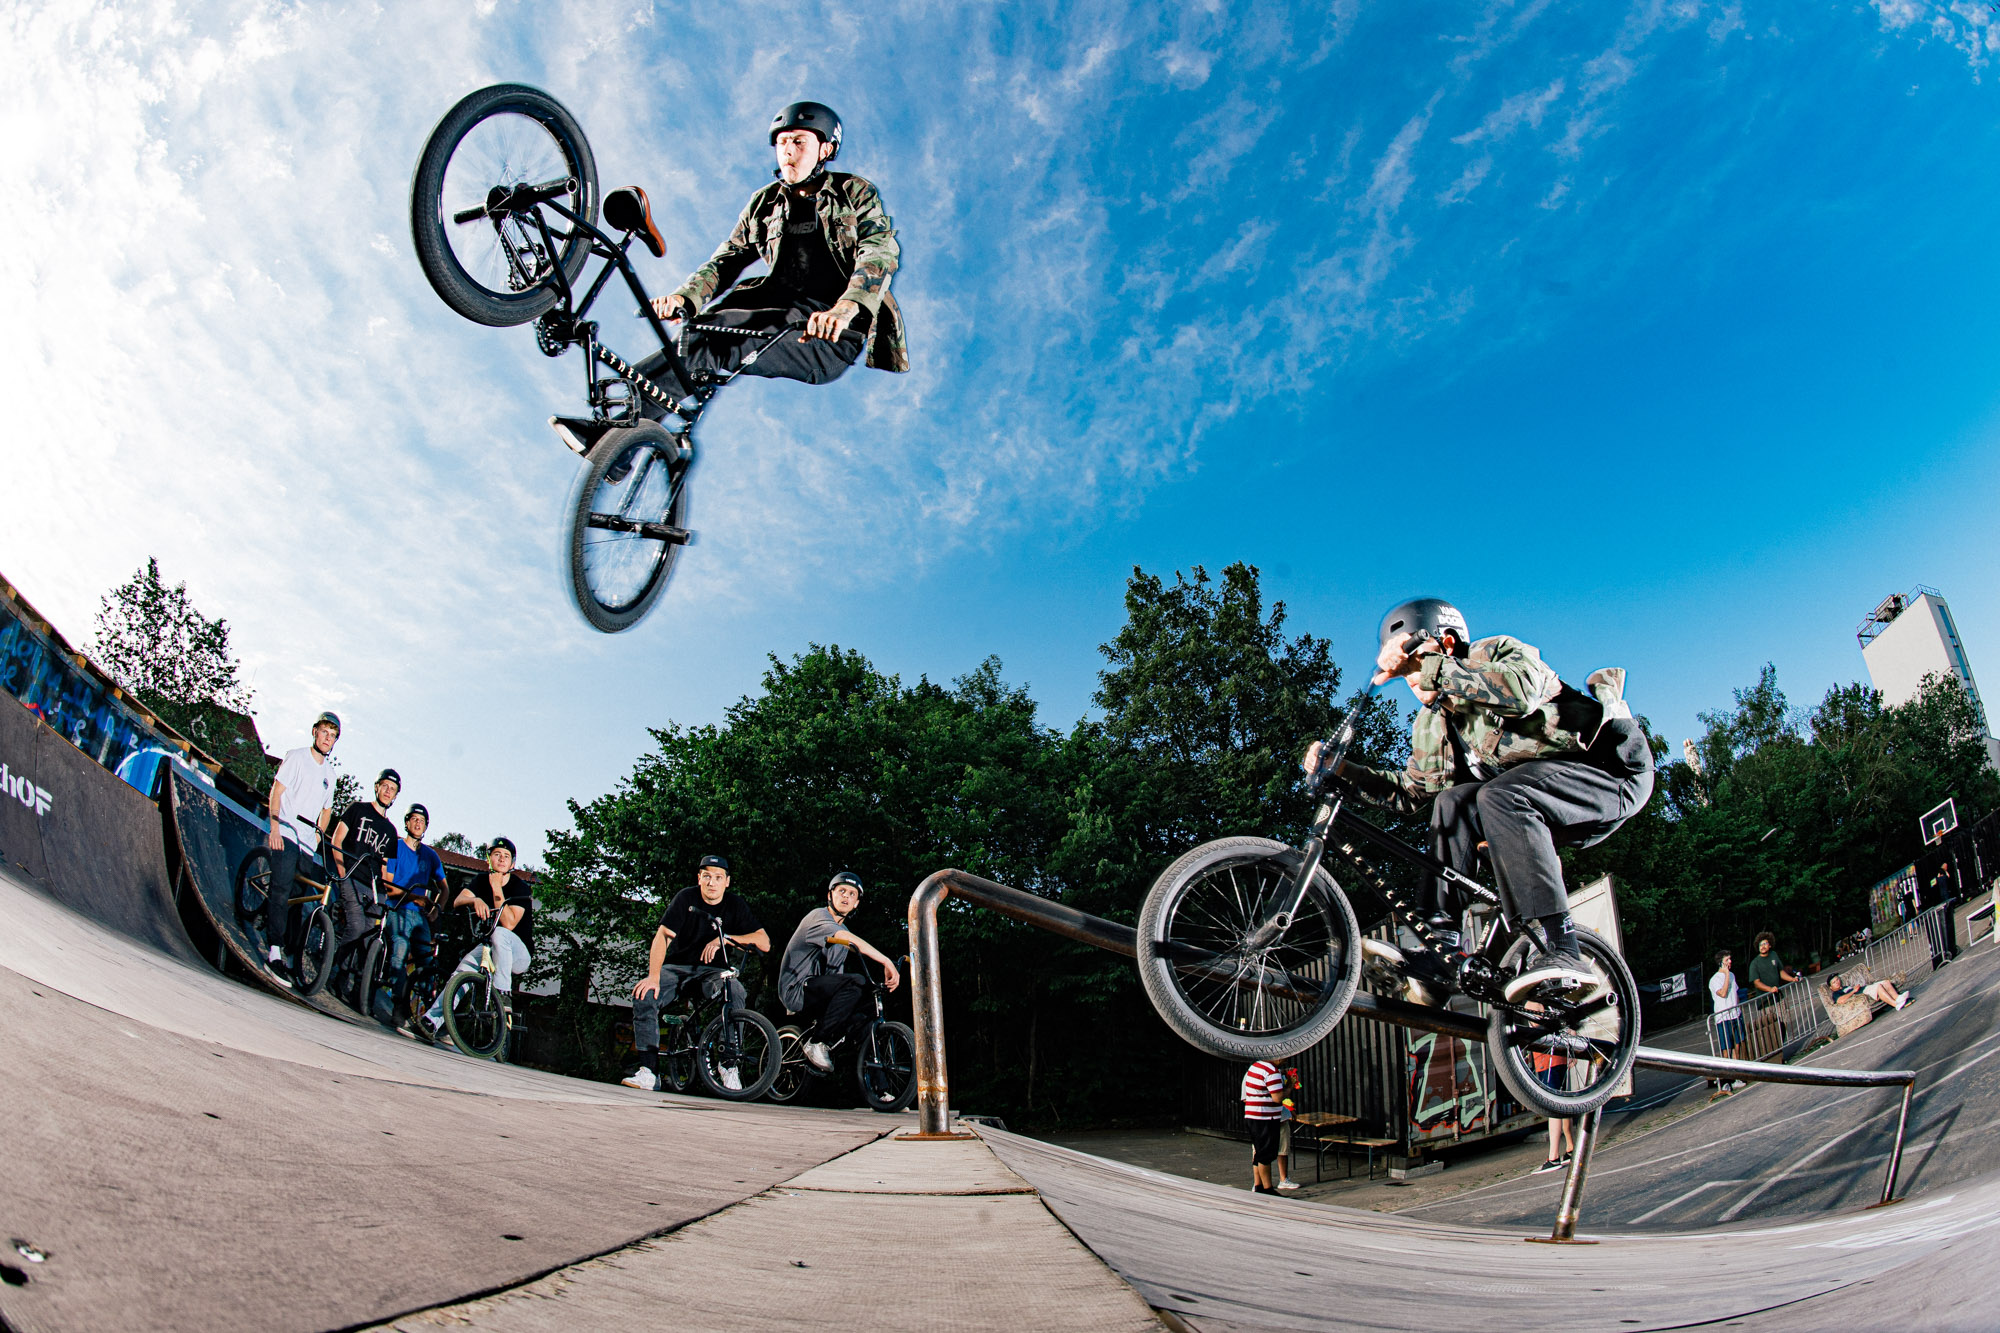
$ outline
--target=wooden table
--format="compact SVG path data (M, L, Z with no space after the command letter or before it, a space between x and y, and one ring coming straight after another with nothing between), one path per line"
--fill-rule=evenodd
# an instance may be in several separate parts
M1322 1170L1324 1150L1330 1145L1325 1137L1326 1131L1358 1122L1356 1117L1327 1112L1302 1112L1295 1115L1292 1122L1295 1138L1300 1130L1309 1130L1315 1146L1315 1182L1320 1183L1323 1178ZM1348 1172L1351 1177L1351 1153ZM1372 1179L1372 1148L1370 1159Z

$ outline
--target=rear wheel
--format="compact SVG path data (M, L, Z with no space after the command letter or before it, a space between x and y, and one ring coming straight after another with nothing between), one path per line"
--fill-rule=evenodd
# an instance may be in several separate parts
M666 1037L666 1046L660 1051L660 1075L665 1086L675 1093L687 1093L696 1083L694 1042L688 1019L683 1017L670 1028Z
M412 182L411 221L417 257L427 279L447 305L466 318L488 326L512 326L532 320L555 305L560 295L554 279L558 268L573 283L590 257L590 239L575 223L546 206L460 222L457 216L483 208L498 194L515 187L566 184L555 200L587 223L595 223L599 199L594 157L580 126L568 110L548 94L524 85L502 84L471 92L444 115L422 150ZM537 214L548 223L547 237L535 220Z
M1640 1040L1638 987L1623 959L1597 933L1578 929L1580 952L1586 963L1608 987L1601 999L1580 1007L1577 1017L1546 1030L1534 1022L1534 1010L1525 1016L1497 1007L1490 1012L1488 1044L1499 1078L1516 1099L1535 1112L1553 1118L1570 1119L1589 1114L1625 1092ZM1525 965L1530 944L1522 937L1504 955L1500 970L1511 975Z
M247 926L254 924L261 927L266 909L272 876L270 848L258 847L247 853L239 864L235 881L235 905L239 923Z
M323 905L316 905L309 910L303 927L298 959L297 979L299 993L308 997L315 996L325 989L333 974L337 937L328 911Z
M766 1016L751 1010L739 1010L732 1014L720 1014L707 1025L696 1048L695 1069L705 1089L717 1097L740 1101L753 1100L766 1094L777 1076L781 1065L781 1049L777 1029ZM729 1087L729 1072L734 1071L736 1087Z
M688 534L687 473L692 454L682 439L655 422L608 430L591 448L571 496L564 565L573 604L593 629L614 634L637 624L665 590Z
M803 1091L810 1077L809 1069L801 1049L804 1036L802 1029L792 1024L777 1029L779 1058L779 1068L766 1095L772 1102L787 1103L794 1101Z
M916 1094L916 1078L914 1062L914 1036L911 1028L899 1022L885 1020L875 1023L863 1038L857 1057L856 1077L863 1097L872 1110L888 1113L901 1112L913 1102Z
M458 973L446 987L444 1008L447 1027L453 1040L464 1053L482 1059L500 1058L507 1034L506 997L494 984L492 976L483 971Z
M1196 1048L1229 1061L1289 1057L1325 1038L1345 1015L1357 985L1362 958L1359 928L1347 899L1324 869L1318 871L1293 920L1273 938L1264 938L1264 928L1281 906L1299 866L1299 853L1281 843L1264 838L1234 837L1205 844L1183 855L1158 878L1144 901L1137 928L1137 962L1147 996L1170 1027Z

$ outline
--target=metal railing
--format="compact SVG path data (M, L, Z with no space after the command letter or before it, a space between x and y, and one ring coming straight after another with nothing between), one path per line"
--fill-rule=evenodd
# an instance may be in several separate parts
M1951 909L1948 904L1927 910L1882 938L1828 966L1819 973L1781 986L1777 991L1754 994L1740 1001L1735 1013L1721 1017L1712 1012L1705 1019L1710 1051L1717 1056L1734 1047L1723 1042L1722 1024L1733 1020L1740 1025L1742 1052L1751 1060L1779 1060L1817 1039L1835 1035L1832 1017L1821 999L1827 977L1865 968L1871 982L1902 976L1911 983L1933 973L1936 963L1950 955Z
M952 1131L942 1005L941 964L937 916L940 905L948 895L1075 941L1128 957L1136 957L1136 931L1131 927L1085 913L1061 903L953 869L943 869L926 878L911 895L908 913L919 1128L913 1139L962 1138ZM1901 1086L1904 1091L1879 1205L1893 1203L1916 1075L1914 1070L1853 1071L1744 1061L1640 1046L1635 1063L1641 1067L1708 1078L1828 1086ZM1487 1023L1471 1015L1406 1003L1356 991L1348 1013L1422 1031L1429 1031L1484 1043ZM1576 1146L1549 1243L1577 1243L1574 1236L1584 1186L1603 1115L1602 1108L1577 1123Z

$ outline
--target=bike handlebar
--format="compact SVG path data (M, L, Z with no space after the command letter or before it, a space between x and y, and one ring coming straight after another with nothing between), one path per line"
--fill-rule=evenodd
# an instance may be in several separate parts
M1380 686L1371 681L1369 687L1348 711L1334 737L1323 744L1316 767L1307 779L1308 794L1317 794L1328 778L1335 776L1342 765L1358 733L1360 719L1373 702Z

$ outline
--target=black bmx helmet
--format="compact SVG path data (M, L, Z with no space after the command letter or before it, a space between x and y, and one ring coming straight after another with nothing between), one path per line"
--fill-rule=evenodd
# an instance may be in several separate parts
M511 840L503 836L493 839L488 845L488 855L495 851L503 849L507 851L510 856L518 856L517 848Z
M426 806L421 803L413 803L406 812L405 819L406 826L411 819L422 817L428 825L429 813Z
M330 711L322 711L315 720L311 729L315 730L321 725L331 725L337 736L342 730L341 720L338 715Z
M377 784L385 780L393 782L399 791L403 784L399 773L392 768L384 768L375 780Z
M837 887L844 885L852 886L855 890L858 898L864 891L864 887L859 877L852 872L844 870L835 874L828 883L826 892L830 895Z
M1451 631L1457 637L1457 654L1463 656L1469 647L1470 637L1465 617L1453 604L1438 598L1416 598L1397 605L1384 616L1379 629L1379 643L1386 644L1393 638L1407 638L1410 634L1440 639L1445 631Z
M833 151L825 160L829 162L837 158L842 140L842 123L837 113L827 105L813 101L802 101L788 104L772 120L768 139L773 146L779 134L787 130L800 129L814 132L824 143L831 144Z

